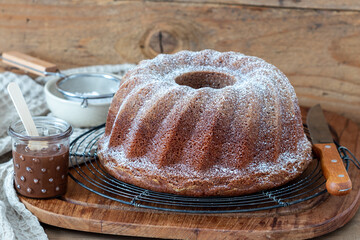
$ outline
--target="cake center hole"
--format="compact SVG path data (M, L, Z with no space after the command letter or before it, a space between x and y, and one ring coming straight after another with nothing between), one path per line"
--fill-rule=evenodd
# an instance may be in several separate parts
M175 78L175 82L180 85L184 85L197 89L205 87L208 87L216 89L220 89L234 84L235 83L235 79L233 76L222 73L214 72L198 71L200 72L191 72L183 74Z

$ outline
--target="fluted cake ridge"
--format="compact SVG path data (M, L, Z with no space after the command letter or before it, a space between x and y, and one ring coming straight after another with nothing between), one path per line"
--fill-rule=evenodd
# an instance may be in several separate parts
M223 53L212 50L204 50L199 52L183 51L172 55L162 54L151 60L145 60L125 75L110 107L104 136L99 141L98 155L105 168L113 175L119 179L151 190L195 196L230 195L245 194L281 185L298 176L306 167L311 159L311 146L304 133L297 98L294 90L287 78L279 69L259 58L232 52Z

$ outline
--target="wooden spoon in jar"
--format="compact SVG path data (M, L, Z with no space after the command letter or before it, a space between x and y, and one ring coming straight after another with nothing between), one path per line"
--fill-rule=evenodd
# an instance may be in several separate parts
M14 105L19 116L23 124L26 131L29 136L39 136L36 126L33 120L28 107L17 83L13 82L12 82L8 84L7 89ZM29 148L34 150L38 150L44 147L44 143L36 142L29 142Z

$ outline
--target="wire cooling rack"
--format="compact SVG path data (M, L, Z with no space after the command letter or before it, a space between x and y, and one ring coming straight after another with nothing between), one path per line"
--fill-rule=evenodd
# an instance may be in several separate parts
M120 181L107 173L100 163L96 154L98 140L104 133L105 129L105 125L101 125L86 132L75 139L70 145L71 167L74 169L69 174L72 179L86 189L94 193L104 197L124 204L151 209L179 212L194 213L228 213L257 211L289 206L313 199L327 192L325 188L325 180L322 174L321 167L318 159L314 159L310 165L300 177L283 186L254 194L242 196L228 197L190 197L151 191ZM346 165L346 169L348 169L349 161L357 162L356 158L344 147L338 145L340 154ZM306 126L304 126L305 132L308 136L308 131Z

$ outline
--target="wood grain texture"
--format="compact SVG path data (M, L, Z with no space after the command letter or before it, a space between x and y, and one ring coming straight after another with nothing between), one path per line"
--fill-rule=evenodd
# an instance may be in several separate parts
M185 214L151 210L131 207L96 195L86 190L70 179L68 193L61 199L37 200L20 197L21 200L42 222L60 227L90 232L95 232L120 235L180 239L271 239L303 239L322 235L333 231L346 224L358 210L360 202L360 181L353 181L353 191L348 195L340 197L331 196L327 194L306 202L289 207L257 212L230 214ZM338 126L336 132L339 136L340 143L348 147L360 159L359 129L356 124L335 114L327 112L326 117L330 124ZM350 178L359 179L360 171L351 165L349 172ZM344 123L339 126L339 122Z
M172 53L183 49L198 50L208 48L224 51L238 51L250 55L258 56L280 68L290 79L303 106L311 106L320 102L324 108L338 113L360 123L360 27L359 3L353 0L341 1L326 1L322 0L310 1L266 1L230 0L219 3L213 0L200 3L200 1L85 1L69 0L58 2L47 0L30 3L24 0L8 1L0 0L0 37L0 51L17 50L57 64L62 69L86 65L115 64L126 62L136 63L143 59L155 57L159 52ZM284 8L275 6L290 6Z
M112 64L127 62L136 63L140 60L153 57L160 52L171 53L184 49L197 50L208 48L224 51L238 51L250 55L258 56L280 68L290 79L303 106L311 106L320 102L325 109L341 114L360 124L360 37L360 15L358 9L358 2L353 0L341 1L326 1L322 0L310 1L266 1L230 0L219 3L213 0L202 3L198 1L85 1L69 0L58 2L44 0L31 3L24 0L8 1L0 0L0 37L0 51L17 50L57 64L62 69L87 65ZM276 6L290 6L282 9ZM271 7L262 7L266 4ZM295 7L300 5L304 8Z
M235 4L253 6L265 6L269 7L292 8L303 8L312 9L335 10L349 10L353 11L360 10L360 3L355 0L344 0L340 1L336 0L220 0L222 1L216 0L205 0L207 1L199 0L174 0L177 2L190 2L205 3L203 2L218 4Z

